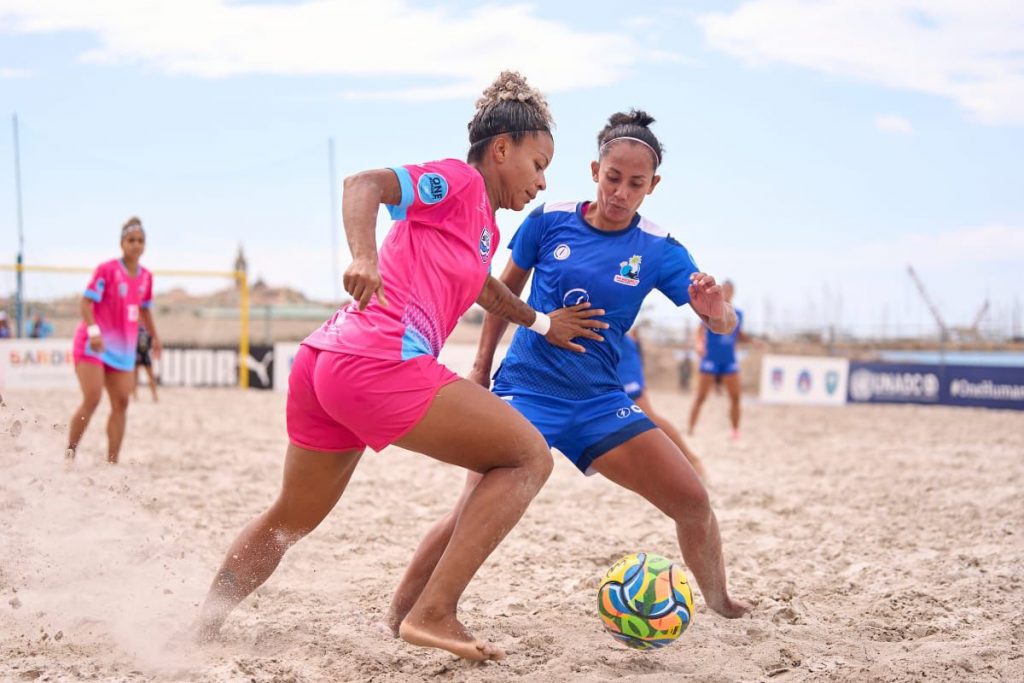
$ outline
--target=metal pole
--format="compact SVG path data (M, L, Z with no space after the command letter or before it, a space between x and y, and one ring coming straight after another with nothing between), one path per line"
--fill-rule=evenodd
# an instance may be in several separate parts
M329 178L330 188L330 206L331 214L330 225L333 283L335 304L340 300L340 288L341 280L339 274L337 237L338 233L338 210L337 187L335 164L335 150L333 137L328 139Z
M16 197L18 237L17 271L16 278L16 334L17 338L22 338L24 308L23 275L22 265L24 261L23 256L24 247L20 165L20 150L17 114L13 114L13 123Z

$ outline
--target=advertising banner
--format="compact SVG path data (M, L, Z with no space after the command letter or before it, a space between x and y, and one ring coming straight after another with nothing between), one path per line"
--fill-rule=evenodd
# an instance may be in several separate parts
M164 386L199 387L238 387L238 348L204 348L165 346L161 358L153 361L154 372L158 375L160 384ZM249 373L249 387L255 389L273 389L273 348L269 346L251 346L246 361Z
M72 352L73 339L50 338L46 339L0 339L0 390L11 388L73 388L78 385L75 373Z
M855 403L908 403L962 406L1024 410L1024 367L1000 367L996 366L878 363L851 362L850 366L849 401Z
M0 390L22 388L29 389L74 388L78 386L72 352L72 339L0 339ZM153 361L154 370L163 386L206 387L238 387L238 353L236 348L199 348L170 346L164 348L161 359ZM273 385L273 349L269 346L252 346L247 360L250 388L271 389Z
M766 355L761 362L760 397L766 403L823 405L841 405L846 402L849 361L844 358L801 356Z
M288 388L288 380L293 362L300 345L298 342L279 342L274 344L273 351L274 356L272 382L273 387L275 391L287 392Z

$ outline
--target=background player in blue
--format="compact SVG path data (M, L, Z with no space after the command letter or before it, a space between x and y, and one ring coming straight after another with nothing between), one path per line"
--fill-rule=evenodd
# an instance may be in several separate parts
M750 337L742 331L743 315L739 309L735 309L737 317L737 325L731 333L719 334L703 325L698 328L696 341L697 351L701 358L697 388L689 419L688 433L692 436L702 406L715 382L720 381L725 386L730 402L730 419L732 427L732 439L738 439L741 413L740 401L742 393L738 363L735 349L737 342L749 341ZM735 291L732 281L725 281L721 287L726 300L731 303Z
M677 447L624 392L616 371L623 336L632 325L646 295L656 287L678 305L688 304L714 330L728 334L736 325L736 315L712 276L700 272L686 248L637 212L645 197L658 186L662 149L648 125L654 120L642 111L614 114L598 136L599 159L591 164L598 197L592 202L567 202L543 205L530 214L511 241L512 257L501 278L514 292L522 292L531 270L535 271L529 301L536 310L549 311L584 302L605 310L604 343L596 332L577 338L584 353L549 352L518 332L495 378L493 391L533 423L551 446L565 454L581 472L598 473L645 498L675 522L680 549L709 607L725 617L738 618L751 608L728 593L718 525L706 491L696 472ZM470 473L463 494L455 509L436 523L421 542L393 598L388 620L393 629L416 599L446 547L465 500L480 478ZM471 379L488 387L493 356L506 326L498 317L486 316Z
M702 480L706 480L706 471L701 459L686 443L679 431L671 421L655 411L646 390L645 371L642 347L638 327L634 327L630 332L623 336L619 363L617 369L619 380L627 396L635 402L658 428L666 434L685 456Z

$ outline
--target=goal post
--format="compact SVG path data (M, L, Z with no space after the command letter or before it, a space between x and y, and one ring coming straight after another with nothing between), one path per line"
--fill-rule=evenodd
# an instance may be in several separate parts
M234 281L239 289L239 306L238 379L240 389L247 389L249 385L249 376L247 360L249 352L250 309L248 278L246 270L225 270L152 269L153 276L172 277L225 278ZM95 269L78 266L30 265L21 263L11 264L0 263L0 271L13 271L18 274L34 272L43 273L76 274L91 274Z

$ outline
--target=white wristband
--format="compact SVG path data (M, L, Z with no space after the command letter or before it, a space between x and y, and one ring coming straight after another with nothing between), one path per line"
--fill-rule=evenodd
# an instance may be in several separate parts
M89 338L101 337L101 331L100 327L96 324L92 324L87 327L87 334Z
M527 328L543 336L547 334L551 326L551 320L549 316L539 311L536 311L536 317L534 322Z

